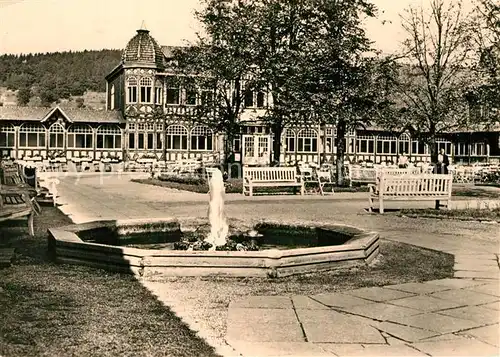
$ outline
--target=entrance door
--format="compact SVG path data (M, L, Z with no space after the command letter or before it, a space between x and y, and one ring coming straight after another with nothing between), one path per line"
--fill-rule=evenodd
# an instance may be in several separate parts
M247 165L270 165L271 140L270 136L258 135L259 136L249 135L242 135L242 145L243 151L242 164Z

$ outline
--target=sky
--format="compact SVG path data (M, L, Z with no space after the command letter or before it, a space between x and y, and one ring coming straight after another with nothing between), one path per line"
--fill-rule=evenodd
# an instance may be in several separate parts
M199 0L0 0L0 54L38 53L100 49L123 49L144 21L147 28L160 45L179 45L194 40L198 26L194 16L194 10L199 7ZM429 2L429 0L371 0L379 8L380 14L379 19L369 21L366 26L368 35L375 43L375 47L386 53L394 53L399 47L400 42L404 39L404 34L400 29L399 14L410 5L420 6ZM469 8L472 0L465 0Z

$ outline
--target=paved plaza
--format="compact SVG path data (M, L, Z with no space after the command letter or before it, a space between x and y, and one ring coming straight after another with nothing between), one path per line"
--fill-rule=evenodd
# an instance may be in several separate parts
M176 301L161 282L142 282L146 287L219 351L223 355L264 356L411 356L415 355L448 356L495 356L500 354L499 334L500 309L499 264L500 232L497 224L396 217L389 215L371 215L366 213L367 193L339 193L328 197L306 196L244 197L240 195L227 195L226 209L228 216L243 219L256 219L261 218L298 221L338 222L378 231L383 238L455 254L455 278L432 281L352 290L335 293L322 293L306 296L251 296L232 300L227 309L226 333L223 341L210 339L210 334L182 307L182 301ZM61 178L58 205L76 223L98 219L124 219L128 218L206 216L208 195L183 192L130 182L130 176L124 175L118 178L97 176ZM419 204L411 203L411 207L430 207L430 202Z

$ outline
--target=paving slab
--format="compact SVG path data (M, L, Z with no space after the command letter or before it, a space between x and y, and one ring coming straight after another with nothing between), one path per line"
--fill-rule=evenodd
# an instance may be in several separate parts
M319 294L311 296L311 298L325 305L332 307L346 307L367 304L372 302L372 301L352 296L342 293L327 293L323 294Z
M407 316L391 319L392 322L437 332L441 334L450 333L464 330L482 326L484 323L453 317L435 313L426 313L426 314Z
M500 280L500 272L496 271L457 271L454 273L454 277L458 278L479 279L489 279L497 281Z
M439 335L439 333L430 330L412 327L399 324L391 322L386 321L377 325L378 329L387 333L397 338L408 342L412 342Z
M490 264L470 264L458 263L454 264L454 270L457 271L469 271L482 272L486 272L499 273L499 268L497 263L492 261L494 263Z
M441 311L438 313L441 314L446 315L474 321L486 324L491 323L498 323L500 320L500 314L492 314L491 310L483 307L477 306L467 306L458 308Z
M495 296L500 297L500 285L498 282L494 282L486 285L476 286L466 288L466 290L469 290L477 292Z
M364 348L351 351L345 348L339 347L338 348L338 344L330 349L339 356L425 356L427 355L409 346L403 344L397 345L382 345L375 344L371 345L363 345Z
M463 289L458 290L452 290L437 292L430 294L429 297L433 297L445 300L450 301L456 302L462 305L478 305L498 301L499 299L498 297L469 290Z
M403 316L408 316L422 313L422 311L401 306L393 305L382 303L370 303L372 304L360 305L341 309L352 314L359 315L373 319L383 321Z
M306 336L307 341L317 343L358 343L362 344L367 343L385 343L385 339L377 329L367 324L357 323L353 323L353 320L345 316L341 316L333 321L321 321L321 324L317 321L302 321L302 327Z
M257 322L266 323L289 324L297 323L297 318L293 309L274 309L240 308L230 307L228 311L228 315L227 317L228 323L259 323Z
M440 285L433 284L415 283L406 283L404 284L392 285L384 286L384 288L397 290L417 294L428 294L439 291L448 290L452 288Z
M332 353L336 356L360 356L365 353L365 349L364 345L360 344L340 343L316 343L314 344L331 353Z
M499 339L500 333L500 328L498 323L491 325L477 328L465 331L460 334L474 337L493 346L500 347Z
M447 278L449 279L443 279L428 281L424 283L427 284L434 284L448 287L456 289L466 288L467 287L481 285L485 285L486 283L487 282L476 281L465 279Z
M482 307L487 308L493 310L500 310L500 301L499 301L491 303L480 305Z
M228 322L226 337L226 341L231 345L237 343L237 341L252 342L305 342L304 335L299 323L288 324L268 323L246 323L242 322L237 324Z
M259 356L265 357L270 356L276 357L283 356L309 357L316 356L320 357L327 356L335 356L334 352L329 352L321 347L309 342L265 342L253 343L241 341L237 341L231 346L244 356L254 357Z
M389 302L392 304L409 308L419 310L423 312L430 312L459 307L464 305L455 301L444 300L439 298L426 295L419 295L410 297L396 300Z
M324 310L328 310L331 309L327 306L318 302L307 296L302 296L298 295L292 297L292 302L295 309L307 309Z
M230 307L239 308L253 308L286 309L292 309L293 307L292 302L290 298L285 296L249 296L235 300L230 303Z
M388 289L379 287L372 287L368 288L364 288L346 291L343 293L350 295L378 302L393 300L407 297L416 295L411 293L400 291L392 289Z
M492 254L486 253L474 253L466 254L462 253L459 253L455 254L455 261L460 260L482 260L480 261L489 260L497 260L497 256L495 254L491 253Z
M495 347L474 339L469 340L454 340L452 344L448 341L419 342L412 344L415 348L432 356L498 356L498 348Z

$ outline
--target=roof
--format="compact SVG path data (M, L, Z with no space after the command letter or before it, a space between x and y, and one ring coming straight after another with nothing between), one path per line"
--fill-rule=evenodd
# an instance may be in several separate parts
M102 111L80 108L65 108L63 109L59 107L50 108L44 107L27 107L5 106L0 108L0 121L6 121L10 120L15 121L43 121L56 111L58 111L67 118L69 122L102 123L108 123L114 124L126 123L119 111Z
M172 59L176 50L180 50L188 47L184 46L161 46L161 48L162 52L166 59Z
M125 64L128 62L139 63L153 65L160 67L164 67L164 56L162 50L155 39L150 35L148 30L142 28L137 31L135 36L129 41L124 50L122 55L122 59Z

